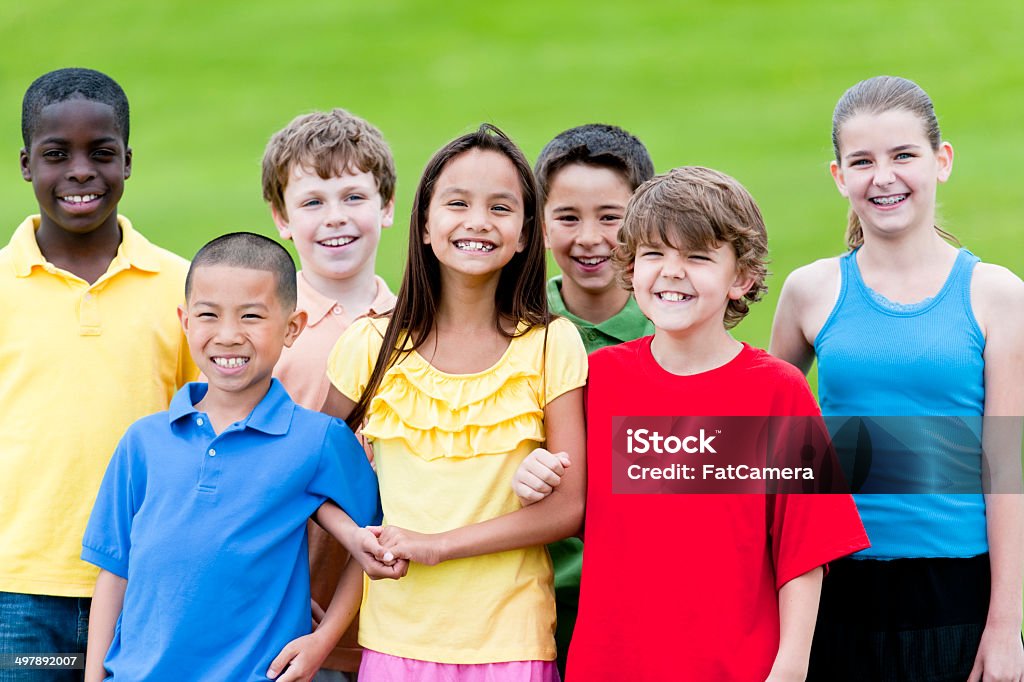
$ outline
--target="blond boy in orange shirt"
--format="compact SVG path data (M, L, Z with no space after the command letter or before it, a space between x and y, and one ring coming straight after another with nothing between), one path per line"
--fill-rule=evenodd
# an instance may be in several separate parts
M382 278L375 274L375 259L382 229L393 224L395 172L391 151L376 127L342 109L300 115L270 139L263 158L262 186L281 238L293 240L302 267L298 275L298 309L307 312L308 324L292 346L285 349L273 372L297 404L319 411L330 385L326 375L327 358L339 336L358 317L389 311L396 299ZM344 549L320 527L309 524L309 545L314 619L318 622L329 602L348 556ZM357 623L353 623L314 680L321 682L344 680L359 668L361 651L356 641Z

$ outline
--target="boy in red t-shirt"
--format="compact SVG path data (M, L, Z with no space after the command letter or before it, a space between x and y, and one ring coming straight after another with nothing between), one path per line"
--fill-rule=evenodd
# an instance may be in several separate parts
M791 366L734 339L729 332L763 294L768 240L761 214L749 193L736 180L708 168L678 168L644 183L629 202L614 257L621 279L655 327L655 335L592 353L588 391L588 483L586 534L579 616L569 658L566 680L804 680L825 563L869 546L849 494L624 494L612 447L614 417L705 415L719 417L816 416L820 413L802 374ZM535 461L521 465L516 484L537 483ZM665 484L663 490L681 490L678 484ZM546 482L558 481L547 471Z

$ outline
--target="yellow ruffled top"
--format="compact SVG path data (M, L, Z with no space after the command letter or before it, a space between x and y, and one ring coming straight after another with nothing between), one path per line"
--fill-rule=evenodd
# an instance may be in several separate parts
M575 327L566 319L556 319L545 329L535 328L511 340L508 349L492 367L476 374L456 375L438 371L413 350L387 371L369 407L363 433L373 444L386 523L425 533L442 532L499 516L520 507L509 485L520 462L545 440L544 406L559 395L582 386L586 380L586 352ZM554 659L554 606L550 560L543 546L451 561L430 568L413 563L407 576L398 581L367 582L360 619L360 643L367 648L402 657L448 663L476 663ZM357 401L367 384L382 343L388 319L362 319L353 324L339 340L328 362L328 377L343 395Z

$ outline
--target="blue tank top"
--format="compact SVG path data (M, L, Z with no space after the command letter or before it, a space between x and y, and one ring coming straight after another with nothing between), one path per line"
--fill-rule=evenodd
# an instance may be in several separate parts
M933 462L957 458L961 477L977 482L969 489L980 490L981 462L981 419L984 409L984 337L971 309L970 282L977 257L962 248L944 285L934 297L912 305L894 304L867 287L861 276L854 251L840 258L841 283L838 301L815 340L821 408L834 435L854 422L849 417L870 417L855 422L871 446L872 473L869 479L877 490L885 490L886 467L916 478ZM971 557L988 551L984 498L981 494L854 494L872 548L857 553L856 558ZM957 453L950 455L949 434L937 426L946 423L956 434ZM928 483L927 490L954 489ZM904 473L907 462L912 462L914 474ZM974 438L963 438L964 427ZM906 486L898 483L894 489L907 490Z

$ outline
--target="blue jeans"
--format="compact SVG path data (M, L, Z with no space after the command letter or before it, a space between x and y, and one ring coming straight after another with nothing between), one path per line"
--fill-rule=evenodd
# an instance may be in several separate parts
M0 592L0 654L63 654L76 653L84 655L86 649L90 598L59 597ZM81 682L84 678L84 670L41 670L0 668L0 682Z

